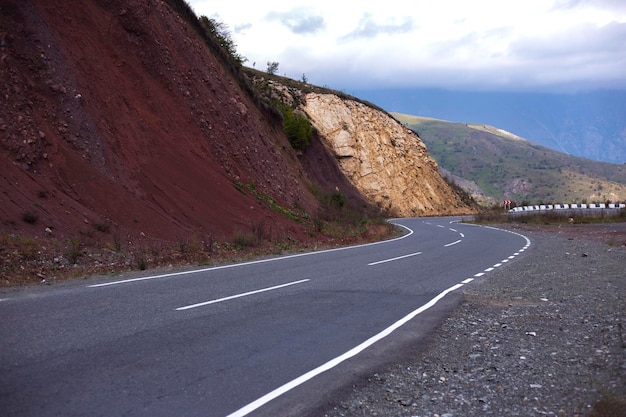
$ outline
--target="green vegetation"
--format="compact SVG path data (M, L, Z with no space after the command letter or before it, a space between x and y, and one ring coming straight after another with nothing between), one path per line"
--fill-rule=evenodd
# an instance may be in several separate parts
M269 62L268 60L267 64L267 68L266 70L267 74L271 75L275 75L278 71L279 63L277 62Z
M342 209L345 205L345 198L341 192L337 191L331 194L330 201L331 205L332 205L338 209Z
M199 20L207 31L214 36L219 44L234 60L240 64L242 64L248 60L236 51L236 45L233 40L230 32L227 26L224 22L204 16L200 16Z
M22 237L7 233L0 235L0 254L1 254L18 261L31 260L36 259L39 245L35 239L31 237ZM0 271L6 272L4 268L8 268L10 267L17 268L20 263L8 262L2 262L2 267Z
M259 192L253 184L244 184L237 182L234 185L237 190L245 194L249 192L252 196L256 198L259 203L265 205L271 209L293 221L300 222L310 219L310 217L307 213L292 209L287 208L280 205L270 196Z
M308 118L300 112L283 103L278 102L276 105L283 117L283 128L288 139L295 150L305 150L308 146L313 136L313 128Z
M499 201L505 198L513 201L519 206L523 200L532 204L572 203L585 201L594 202L621 201L626 200L626 166L595 161L563 154L535 144L491 126L457 123L400 114L392 114L395 118L408 127L418 133L428 148L431 155L441 167L459 177L476 183L485 194Z
M70 264L72 265L77 263L79 258L83 255L82 247L82 243L80 239L75 238L71 238L68 242L68 248L66 254L67 259L68 259Z

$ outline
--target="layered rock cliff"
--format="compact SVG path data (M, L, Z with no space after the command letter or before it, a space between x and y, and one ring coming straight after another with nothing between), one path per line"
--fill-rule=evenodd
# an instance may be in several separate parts
M372 104L333 90L318 87L277 76L270 76L259 71L248 69L248 75L259 92L269 102L280 101L308 117L324 150L315 150L319 154L328 152L351 186L387 215L401 217L432 215L455 215L473 213L476 209L476 205L468 194L445 180L441 175L435 160L431 158L425 145L415 132L405 127L386 112Z
M336 158L343 172L357 188L370 200L390 215L402 217L441 214L454 214L467 213L469 208L463 204L447 182L439 174L436 162L430 157L426 148L419 137L412 131L404 127L386 113L362 103L330 94L308 93L304 97L301 107L307 114L327 146Z

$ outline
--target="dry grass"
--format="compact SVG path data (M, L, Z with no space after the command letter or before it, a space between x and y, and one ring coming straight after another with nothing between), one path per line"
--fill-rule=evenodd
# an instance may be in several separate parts
M325 228L333 229L336 235L328 233L306 242L287 236L276 236L261 222L250 226L250 230L242 230L235 234L231 242L214 241L210 236L180 239L176 242L140 242L133 246L122 245L118 242L100 244L84 235L79 235L69 239L41 238L26 237L10 234L0 234L0 287L27 285L43 283L47 284L65 279L151 269L203 265L213 265L241 261L261 256L278 255L286 252L326 248L381 240L398 234L393 224L372 222L340 226L334 223L325 223Z
M476 215L473 220L477 223L517 223L541 225L560 224L600 224L609 223L626 222L626 210L622 209L618 214L614 215L608 214L603 211L596 213L589 213L581 212L574 215L564 213L557 211L549 211L533 213L528 213L513 215L509 215L505 213L493 211L484 212Z

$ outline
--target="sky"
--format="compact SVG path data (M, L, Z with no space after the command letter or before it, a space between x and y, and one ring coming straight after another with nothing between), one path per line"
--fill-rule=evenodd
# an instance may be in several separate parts
M506 91L573 92L600 89L626 89L626 0L412 0L378 1L302 0L246 1L187 0L198 16L204 15L222 22L228 27L238 53L249 60L244 64L265 72L269 62L279 62L278 74L317 85L348 92L355 89L434 88L471 91Z

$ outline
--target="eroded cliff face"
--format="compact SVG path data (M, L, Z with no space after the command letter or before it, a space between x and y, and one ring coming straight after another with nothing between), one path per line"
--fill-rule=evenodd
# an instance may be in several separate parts
M157 2L145 0L3 0L0 9L0 89L3 93L0 102L0 232L50 239L89 235L89 240L107 242L175 242L195 235L204 240L226 240L239 231L248 231L253 224L264 224L276 235L308 237L303 227L264 205L240 185L253 185L260 195L269 196L283 207L297 207L313 214L319 205L307 188L307 179L277 120L269 119L240 84L235 75L206 44L189 23L169 6L183 1Z
M354 186L370 200L386 212L393 216L403 217L427 215L451 215L468 213L472 209L465 205L439 174L436 162L430 157L424 144L416 134L403 126L386 113L359 102L328 94L309 93L303 96L300 107L308 116L327 146L337 159L341 169Z

